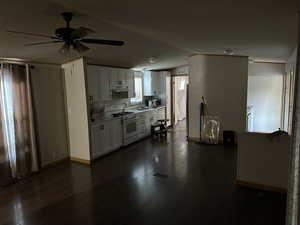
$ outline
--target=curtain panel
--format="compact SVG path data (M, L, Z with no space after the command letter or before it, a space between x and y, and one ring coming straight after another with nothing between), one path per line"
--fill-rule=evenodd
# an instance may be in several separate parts
M5 173L13 179L22 177L30 173L38 170L38 166L35 134L32 104L29 68L29 66L5 63L1 63L0 74L0 153L0 174Z

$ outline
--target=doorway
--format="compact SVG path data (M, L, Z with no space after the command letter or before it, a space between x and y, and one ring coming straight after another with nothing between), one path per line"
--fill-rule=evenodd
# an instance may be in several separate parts
M177 76L172 76L172 123L174 127L179 126L184 128L185 130L187 127L187 120L188 114L187 110L188 104L188 81L189 83L188 75L175 75Z

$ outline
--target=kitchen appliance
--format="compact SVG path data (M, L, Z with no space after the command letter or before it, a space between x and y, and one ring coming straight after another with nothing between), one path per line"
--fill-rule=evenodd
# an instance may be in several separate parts
M153 108L160 106L161 104L161 100L158 98L153 98L152 101L152 107L155 107Z
M113 81L112 84L112 97L115 98L129 98L129 92L128 81L126 80L120 80L118 81Z
M134 142L138 140L138 130L137 117L135 113L131 114L130 114L123 116L123 145L127 145Z
M152 100L150 99L146 99L145 101L145 105L150 108L152 107Z

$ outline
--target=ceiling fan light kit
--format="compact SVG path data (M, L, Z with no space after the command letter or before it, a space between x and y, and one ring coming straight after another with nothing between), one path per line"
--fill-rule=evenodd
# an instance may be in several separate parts
M40 42L27 44L24 46L32 46L48 44L59 43L64 43L62 47L60 48L59 52L64 55L69 55L71 48L80 54L81 54L91 49L82 43L89 44L95 44L115 46L120 46L124 45L124 41L109 40L97 39L90 39L85 37L94 32L92 29L84 27L80 27L76 29L71 27L70 28L70 23L73 17L73 12L65 12L61 14L66 23L66 27L58 28L55 31L55 36L25 32L15 31L11 30L7 30L7 32L26 35L41 37L52 39L49 41Z

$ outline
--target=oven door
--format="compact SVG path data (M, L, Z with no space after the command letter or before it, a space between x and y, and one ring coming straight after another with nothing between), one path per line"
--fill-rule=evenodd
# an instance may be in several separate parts
M136 136L137 132L137 123L136 119L129 119L125 121L125 134L126 138L130 138L131 137Z

